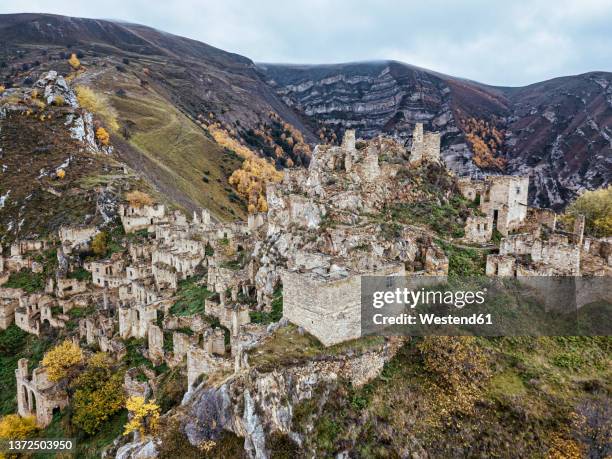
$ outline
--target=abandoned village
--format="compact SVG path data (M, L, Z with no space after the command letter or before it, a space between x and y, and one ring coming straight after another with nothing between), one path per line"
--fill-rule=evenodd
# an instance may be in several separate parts
M433 169L455 184L464 201L470 204L462 235L453 242L487 250L486 271L487 276L608 275L612 274L612 240L584 237L584 218L577 218L571 230L559 228L556 212L527 206L529 177L490 175L480 180L458 178L447 171L440 156L440 135L416 124L409 149L389 138L357 139L353 130L347 130L340 146L317 145L308 168L287 169L281 182L267 185L268 212L249 215L248 221L220 222L206 208L187 216L160 203L136 205L124 201L117 211L127 243L108 258L84 260L80 255L88 252L101 226L63 226L54 238L17 240L0 253L0 330L13 324L36 337L55 329L66 330L71 340L111 355L117 361L124 357L129 338L145 339L144 357L155 365L186 366L188 394L215 374L222 381L249 368L249 356L279 328L290 322L328 346L360 338L360 279L362 275L402 276L407 274L447 276L450 263L438 241L416 224L390 223L390 215L382 210L397 201L418 198L417 171ZM34 415L40 427L50 424L55 411L64 409L70 402L65 389L49 380L44 367L28 370L28 361L22 358L16 371L18 412L21 416ZM14 273L24 270L39 274L44 268L37 256L50 247L57 247L57 270L41 292L28 293L16 288L2 287ZM181 282L194 278L209 291L201 313L175 315L172 311ZM137 369L125 373L125 394L148 397L155 386L155 372L136 378ZM49 95L59 90L70 101L70 89L55 75L49 75L39 83ZM90 311L72 331L67 328L74 308ZM269 324L252 318L276 312L282 294L282 317ZM82 140L88 142L85 119ZM69 274L87 271L82 278Z

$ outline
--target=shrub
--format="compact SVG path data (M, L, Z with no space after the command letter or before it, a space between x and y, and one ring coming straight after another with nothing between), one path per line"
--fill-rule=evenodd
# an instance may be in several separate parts
M9 440L23 440L33 435L38 430L36 424L36 418L33 416L21 417L17 414L11 414L0 418L0 439Z
M426 336L418 346L422 356L425 369L434 377L435 383L442 391L441 399L449 397L446 401L449 406L461 410L470 410L477 394L477 389L490 375L488 362L483 352L477 344L474 337L466 336L457 337L447 336Z
M68 340L66 340L48 351L44 356L42 362L43 366L47 369L47 373L49 381L58 381L68 376L71 370L83 361L83 354L81 349L78 344Z
M73 385L75 389L73 400L73 410L72 423L90 435L97 433L105 422L111 418L114 414L121 410L125 402L125 397L123 391L123 373L113 371L110 359L107 354L101 352L95 354L89 361L86 369L75 381Z
M101 256L105 255L108 250L108 233L101 231L95 235L92 241L92 250L96 255Z
M80 62L76 54L74 53L72 53L70 58L68 60L69 63L74 70L76 70L80 68Z
M96 137L100 143L101 144L105 146L109 144L110 138L109 134L108 133L105 128L101 127L99 127L96 132Z
M125 426L124 431L124 435L127 435L132 432L139 431L140 435L143 436L154 434L157 429L160 413L160 408L154 401L146 402L144 398L139 396L132 396L127 399L126 406L131 416L131 418Z
M153 204L153 198L149 195L141 191L136 190L126 193L126 199L132 207L141 208L145 206L149 206Z
M612 236L612 184L605 188L592 191L587 191L581 195L568 206L563 217L564 223L573 224L575 217L581 214L585 216L585 232L596 237L607 237Z

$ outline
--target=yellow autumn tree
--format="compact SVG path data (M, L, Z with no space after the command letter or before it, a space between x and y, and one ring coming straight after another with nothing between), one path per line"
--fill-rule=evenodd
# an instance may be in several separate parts
M79 69L81 64L75 53L72 53L68 61L72 68L75 70Z
M36 419L34 416L22 417L17 414L11 414L0 418L0 439L7 440L11 439L16 440L20 440L28 438L38 430L36 423Z
M99 127L96 131L96 137L100 143L101 144L105 146L109 144L110 138L110 137L107 131L103 127Z
M83 354L79 345L70 340L66 340L48 351L44 356L41 364L46 368L49 381L58 381L68 376L71 370L78 365L82 363L83 359Z
M91 246L92 250L96 255L101 256L105 255L108 249L108 234L102 230L101 232L97 233L92 240L92 244Z
M148 402L142 397L138 396L130 396L126 402L126 407L129 412L130 419L124 428L124 435L127 435L132 432L137 431L143 436L147 435L154 434L157 428L160 415L160 407L152 400Z
M3 92L4 94L5 88L5 86L1 85L0 86L0 96Z
M126 193L126 199L132 207L141 208L145 206L149 206L153 204L153 198L149 195L141 191L136 190Z
M281 181L283 176L282 172L276 170L273 164L258 156L248 148L233 138L223 129L219 126L211 125L208 130L218 144L233 151L245 160L240 168L233 172L229 179L230 184L233 185L239 195L246 199L248 203L248 210L250 213L267 211L267 203L265 200L265 188L268 183Z
M265 197L265 190L268 183L280 182L283 176L281 172L276 170L273 165L261 158L257 157L253 157L244 161L240 169L237 170L230 176L229 181L235 188L238 193L248 201L248 209L250 213L267 211L268 206Z
M466 139L470 145L473 153L472 161L480 168L503 170L508 162L505 158L498 156L502 149L504 140L504 132L496 128L492 122L471 118L459 119L465 134Z
M64 169L60 169L56 172L56 176L60 179L64 179L66 175L66 173Z
M72 386L75 390L72 402L73 411L72 423L90 435L94 434L100 430L104 423L108 420L124 406L125 400L123 388L123 373L113 368L112 361L106 353L100 352L95 354L89 359L85 371L78 376Z
M612 185L598 190L586 191L577 198L568 206L562 219L566 223L571 225L577 215L585 215L585 232L596 237L607 237L612 236Z

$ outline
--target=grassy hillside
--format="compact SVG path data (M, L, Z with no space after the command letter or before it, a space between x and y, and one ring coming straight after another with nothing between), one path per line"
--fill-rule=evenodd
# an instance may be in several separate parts
M295 427L305 434L305 450L317 452L317 457L331 457L344 450L352 450L356 457L405 457L411 453L427 453L433 457L508 457L509 447L514 457L609 457L610 363L610 339L606 337L543 337L539 338L480 338L464 343L466 352L485 356L484 372L480 373L466 367L465 385L473 388L468 397L461 390L455 391L443 384L447 374L455 367L456 355L447 355L440 364L447 372L438 374L426 365L427 357L420 349L421 339L412 339L386 367L380 377L361 388L354 388L347 382L332 390L324 406L320 406L318 399L307 400L295 408ZM478 377L469 382L470 372ZM445 338L452 341L466 338ZM285 440L283 448L289 448ZM280 455L284 451L272 451Z
M119 128L112 137L112 141L120 158L155 184L159 191L180 207L190 210L204 206L221 219L232 219L245 216L245 205L233 191L227 180L234 170L239 168L242 161L231 151L222 148L206 135L205 131L173 105L162 92L150 84L142 85L139 76L140 68L133 73L122 73L113 68L95 72L90 70L75 80L75 84L82 84L90 86L107 98L115 112Z

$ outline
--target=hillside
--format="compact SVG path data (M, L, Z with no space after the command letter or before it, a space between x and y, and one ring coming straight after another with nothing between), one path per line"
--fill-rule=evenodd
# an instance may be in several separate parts
M278 168L309 163L304 147L285 141L295 131L310 146L321 139L335 144L347 127L356 127L358 136L371 137L382 133L395 135L408 142L415 122L425 122L427 128L442 132L443 155L448 165L460 175L478 176L487 173L529 173L534 184L529 203L560 209L580 191L610 184L612 95L611 73L599 72L560 78L520 88L493 87L393 61L305 66L301 65L255 64L245 57L141 25L40 14L0 15L0 78L5 86L18 85L50 68L68 72L66 58L76 51L90 71L85 81L111 95L122 129L140 129L131 124L144 119L129 101L134 96L150 98L155 108L154 118L180 119L186 131L174 130L172 122L161 136L140 130L141 138L118 145L118 152L129 164L141 166L148 178L166 193L179 184L175 200L183 209L209 204L220 219L244 215L244 205L231 198L224 178L237 166L230 161L224 172L216 162L227 162L222 153L195 133L202 125L217 124L257 153L271 159ZM183 168L200 149L204 153L193 170ZM194 150L163 141L189 138ZM208 169L213 180L206 184L194 179ZM112 95L126 90L127 100L120 101ZM172 165L174 154L182 158Z
M266 64L259 65L263 75L287 104L306 116L313 125L322 125L333 131L356 127L358 135L369 137L385 132L408 140L414 122L423 122L443 134L443 155L448 165L461 175L476 175L500 172L531 175L534 186L529 202L539 206L560 208L584 188L596 188L610 183L612 167L612 73L598 72L556 79L520 88L492 87L392 61L313 66Z

